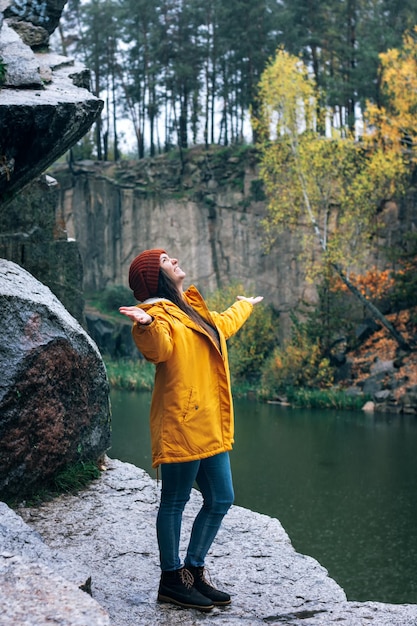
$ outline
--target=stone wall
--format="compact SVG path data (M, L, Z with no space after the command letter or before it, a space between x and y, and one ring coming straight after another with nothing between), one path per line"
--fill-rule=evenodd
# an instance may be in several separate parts
M68 237L78 240L83 261L85 292L98 291L110 285L121 284L126 286L130 262L143 248L165 247L170 255L178 257L187 275L187 284L195 283L205 294L231 282L240 282L246 294L261 294L279 310L283 317L301 300L314 301L316 292L306 280L298 236L286 233L280 237L269 254L264 250L262 220L265 215L265 206L253 151L247 150L239 154L234 150L195 148L182 165L178 159L163 157L136 162L104 163L82 162L54 167L52 171L60 186L59 213L56 220L66 224Z

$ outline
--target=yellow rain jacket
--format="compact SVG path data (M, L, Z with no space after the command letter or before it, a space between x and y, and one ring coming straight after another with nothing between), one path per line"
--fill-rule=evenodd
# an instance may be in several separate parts
M134 322L132 332L136 345L145 358L156 365L155 382L152 398L150 416L153 468L165 463L191 461L212 456L231 449L234 439L233 406L231 392L226 340L239 330L252 312L253 305L246 301L237 301L223 313L210 312L203 298L195 287L191 286L184 294L187 301L204 319L217 328L220 338L221 352L207 332L195 323L178 307L167 299L154 298L137 305L154 318L148 326Z

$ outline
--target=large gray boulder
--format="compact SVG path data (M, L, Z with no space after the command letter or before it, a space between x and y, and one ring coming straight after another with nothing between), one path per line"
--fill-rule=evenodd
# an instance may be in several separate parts
M105 367L95 344L79 324L68 312L50 290L25 270L13 263L0 258L0 398L0 497L22 495L34 485L48 480L64 467L79 462L97 460L110 446L110 422L109 389Z

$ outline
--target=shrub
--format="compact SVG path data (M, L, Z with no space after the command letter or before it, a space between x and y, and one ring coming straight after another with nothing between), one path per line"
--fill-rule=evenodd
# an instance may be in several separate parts
M121 305L132 305L137 304L130 289L122 285L113 285L107 287L100 292L94 293L86 294L86 301L96 308L102 313L113 314L120 316L118 310Z
M333 369L328 358L323 356L319 340L314 340L308 335L307 328L301 324L295 323L293 327L292 336L289 342L283 347L276 347L271 357L263 369L263 373L261 383L263 395L285 393L288 389L301 387L322 389L330 387L333 383Z
M278 342L278 315L271 306L259 303L254 308L250 317L238 333L229 339L228 344L229 359L232 379L240 382L245 381L258 381L261 377L263 365ZM246 290L241 284L234 283L217 291L207 298L208 305L211 310L222 311L229 307L236 299L236 295L245 294Z
M87 462L81 462L68 466L59 472L51 481L51 489L58 493L74 493L86 486L92 481L100 477L100 471L96 463L92 461Z
M417 262L417 235L414 231L410 233L406 233L403 240L401 249L395 249L390 252L391 256L396 268L393 272L393 280L394 284L390 296L392 304L397 311L407 308L414 307L417 303L417 278L415 269Z
M5 500L10 507L17 507L24 497L26 506L36 506L43 502L48 501L64 493L76 493L100 477L101 473L99 466L95 461L82 461L64 467L48 480L43 483L38 483L25 490L24 485L22 488L22 493L20 497L15 497Z
M136 303L131 301L133 300L132 291L128 288L122 285L116 285L107 287L103 291L102 296L102 300L103 306L107 312L112 312L117 311L120 306L131 303L134 304Z

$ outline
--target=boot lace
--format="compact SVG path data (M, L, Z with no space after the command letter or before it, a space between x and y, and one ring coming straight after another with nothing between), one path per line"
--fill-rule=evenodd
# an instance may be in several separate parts
M207 568L203 567L200 567L196 568L196 573L201 582L202 582L206 585L215 589L215 587L210 576L210 574Z
M182 583L183 583L186 588L189 589L193 586L194 582L194 578L192 574L188 569L184 568L182 568L179 573L181 578Z

